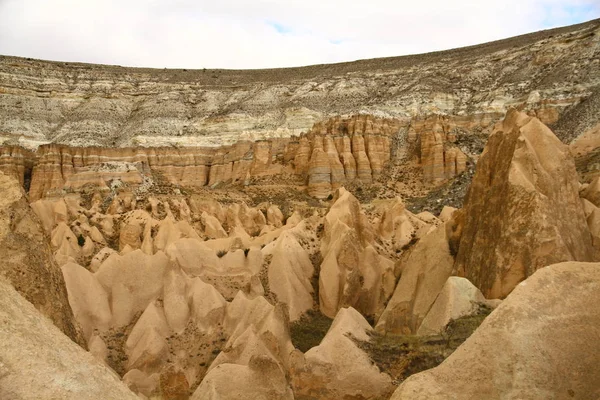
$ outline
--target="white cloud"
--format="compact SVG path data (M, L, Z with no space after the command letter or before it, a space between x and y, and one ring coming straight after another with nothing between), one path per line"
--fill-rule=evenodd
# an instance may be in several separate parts
M291 66L333 62L425 52L475 44L557 26L566 25L600 17L600 5L597 0L504 0L500 2L431 0L409 1L374 0L366 1L338 0L257 0L253 1L231 0L212 1L198 0L0 0L0 53L37 58L139 66L193 68L257 68Z

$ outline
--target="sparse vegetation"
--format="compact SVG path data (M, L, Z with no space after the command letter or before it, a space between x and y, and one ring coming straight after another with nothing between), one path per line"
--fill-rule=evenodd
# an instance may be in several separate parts
M320 344L321 341L329 329L333 320L324 315L318 311L310 310L297 321L293 322L290 326L290 333L292 342L294 346L303 352L307 351L311 348Z
M398 385L411 375L437 366L455 351L477 328L491 311L487 306L481 305L475 315L462 317L451 321L440 335L426 336L404 335L383 335L375 332L371 334L370 342L357 341L358 346L367 352L371 358L380 369L390 374Z

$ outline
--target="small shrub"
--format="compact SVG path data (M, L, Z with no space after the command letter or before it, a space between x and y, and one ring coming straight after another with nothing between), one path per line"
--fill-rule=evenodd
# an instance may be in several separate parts
M247 257L250 250L249 248L245 248L244 250L244 254L246 258Z
M85 243L85 239L83 235L79 234L77 238L78 245L81 247L83 247Z
M220 258L224 256L226 253L227 255L227 251L225 250L220 250L217 252L217 256Z

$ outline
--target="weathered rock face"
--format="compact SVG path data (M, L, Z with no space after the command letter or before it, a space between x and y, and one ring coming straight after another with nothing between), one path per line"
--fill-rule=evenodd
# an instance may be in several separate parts
M298 352L294 354L292 370L292 384L297 398L340 399L346 398L367 399L377 399L388 393L392 387L390 377L380 371L371 361L366 353L357 346L355 340L369 341L372 328L360 313L352 308L341 308L337 314L329 330L319 346L314 347L304 354Z
M402 267L402 275L395 289L394 293L377 323L375 330L384 333L409 334L416 333L423 320L429 311L452 271L454 260L450 253L445 226L441 225L420 240L409 255Z
M196 187L217 185L221 183L232 183L244 180L248 174L255 176L262 174L276 174L281 172L282 165L273 165L270 158L263 160L256 157L264 143L239 142L235 145L212 148L193 147L180 149L164 148L83 148L54 145L41 146L37 152L30 192L30 199L35 200L56 192L60 193L63 189L76 190L90 184L101 189L108 190L112 180L142 189L156 180L158 175L173 185ZM269 148L278 146L277 140L265 143Z
M356 307L363 315L374 316L379 315L383 310L383 306L393 291L395 280L392 261L378 254L374 246L374 231L360 208L358 200L342 187L336 191L333 204L325 218L324 225L324 238L321 244L322 263L319 278L319 298L321 313L334 318L340 308L347 307Z
M68 338L9 285L0 278L0 318L3 322L0 326L0 398L13 400L38 399L109 399L113 400L128 399L139 399L121 383L117 375Z
M577 175L573 159L567 146L563 145L549 129L537 119L512 110L491 136L478 164L477 169L467 196L464 209L466 220L460 241L455 267L457 272L471 281L489 298L505 297L521 281L543 266L557 262L570 260L589 261L594 258L591 237L579 198Z
M417 331L417 335L426 335L439 334L451 320L455 320L461 317L472 314L477 311L479 304L485 304L485 299L480 291L470 282L464 278L450 276L446 282L422 322Z
M65 285L60 269L54 261L48 239L44 232L42 225L27 203L23 190L18 181L0 172L0 233L0 275L5 277L19 292L68 336L77 343L84 344L81 334L68 303Z
M586 96L590 86L596 85L597 55L589 50L598 47L598 20L586 24L528 35L471 48L415 56L368 60L323 66L252 71L160 70L39 61L5 56L0 61L0 130L4 138L32 146L50 142L82 146L201 146L232 143L242 138L251 140L294 135L308 131L314 123L332 116L362 113L375 115L383 113L392 118L409 118L418 115L498 112L503 115L510 106L524 105L549 122L558 115L558 111Z
M451 121L446 118L435 116L425 119L412 121L409 131L408 138L408 142L417 148L423 169L424 181L428 183L437 183L453 177L466 170L466 166L467 156L457 147L452 143L457 140L456 131L461 128L470 130L477 126L475 123L471 122L457 120ZM480 116L479 127L489 126L491 115L486 118Z
M539 270L519 285L481 325L467 341L439 366L430 370L411 376L394 393L391 400L416 400L455 399L501 399L508 398L531 399L545 398L566 399L586 399L597 398L600 394L600 372L597 367L598 355L600 351L600 311L596 305L600 300L600 264L569 262L548 266Z

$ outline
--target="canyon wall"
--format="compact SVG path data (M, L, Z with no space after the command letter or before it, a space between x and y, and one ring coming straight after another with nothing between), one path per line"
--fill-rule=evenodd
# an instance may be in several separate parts
M435 114L463 117L494 113L500 118L511 106L532 112L545 123L553 123L565 108L586 98L599 83L600 51L600 22L596 20L587 23L444 52L295 68L260 70L164 70L43 61L5 56L0 57L0 141L32 148L49 142L75 146L156 147L175 145L180 147L230 145L242 140L252 141L293 136L309 131L315 123L339 116L361 114L403 120Z
M297 184L306 185L311 196L323 198L342 185L350 182L372 183L380 177L386 168L392 164L414 162L423 166L425 183L439 183L464 171L467 157L453 142L457 139L448 126L469 128L463 121L451 123L436 117L413 123L364 115L357 115L347 118L338 117L317 123L308 132L296 137L255 141L240 141L233 145L214 147L147 147L131 148L75 147L57 144L42 145L34 152L15 146L0 146L0 171L17 178L28 190L32 201L51 195L80 189L87 185L107 189L112 185L124 185L142 189L151 182L163 180L172 185L184 187L215 187L222 184L248 184L253 178L272 177L283 179L290 176Z

